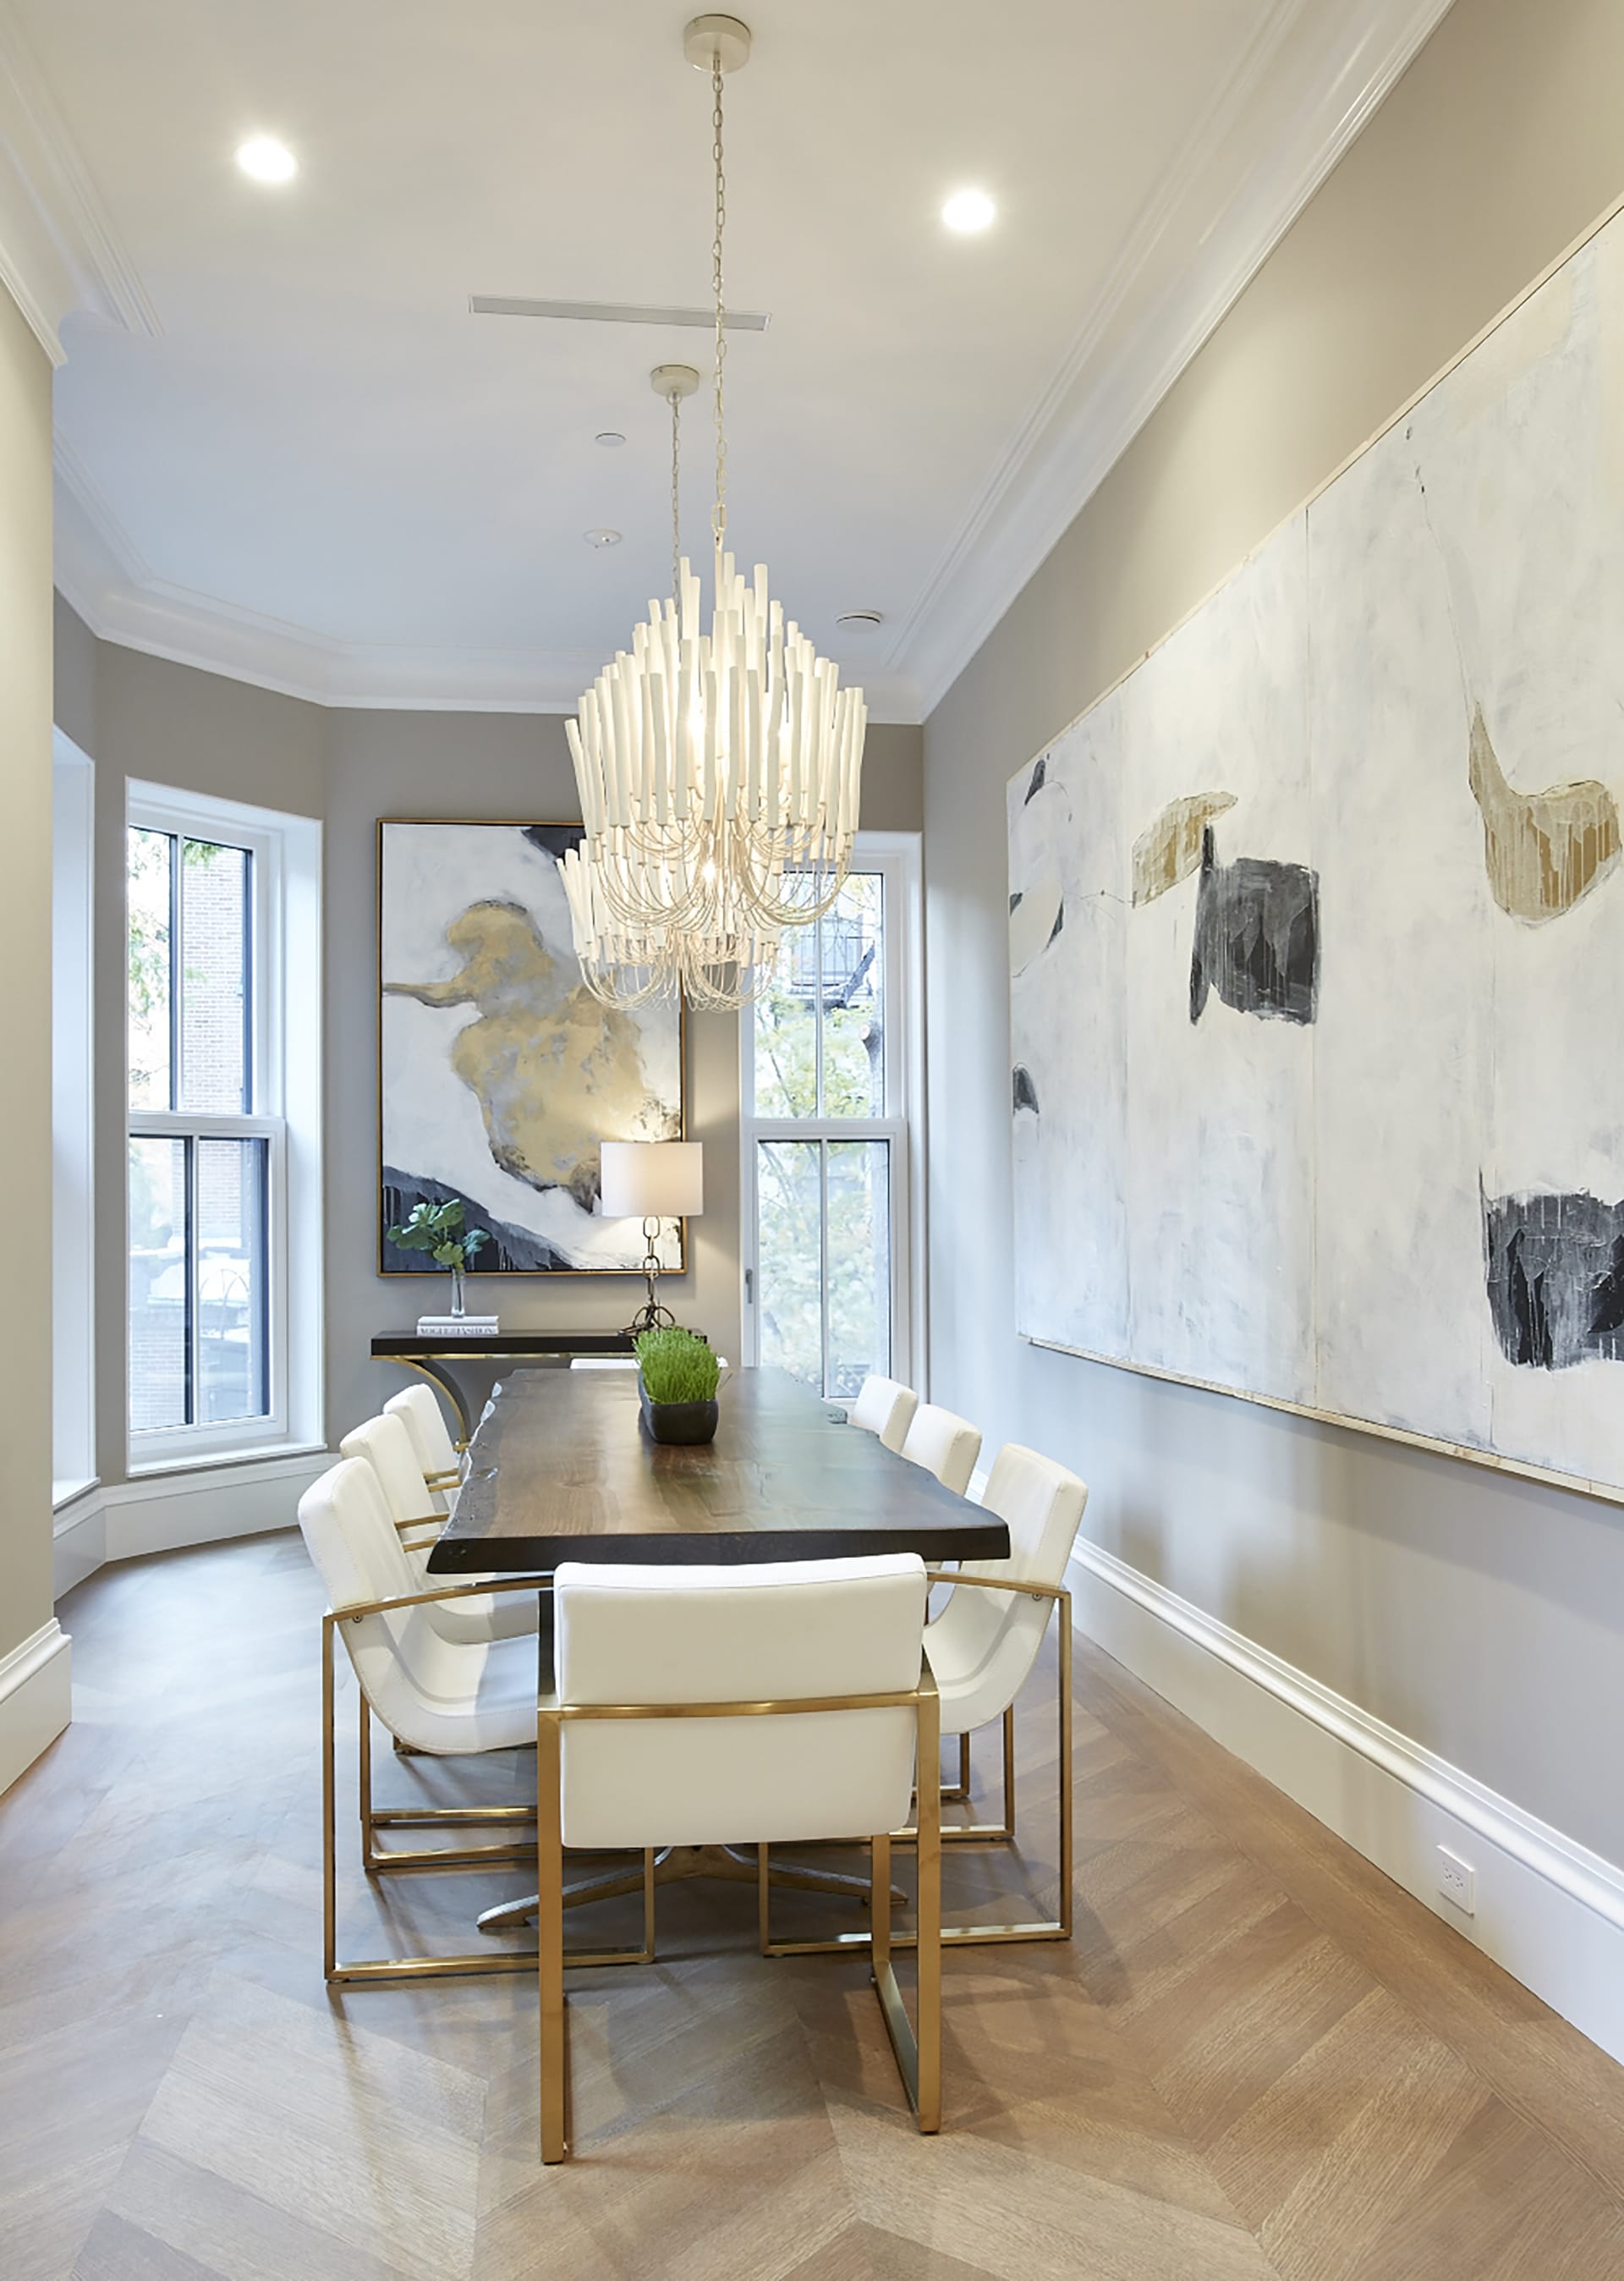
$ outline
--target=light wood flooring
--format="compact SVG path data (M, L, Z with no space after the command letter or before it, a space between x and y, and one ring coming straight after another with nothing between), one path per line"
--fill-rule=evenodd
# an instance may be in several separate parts
M753 1895L713 1884L666 1891L657 1967L571 1976L576 2159L545 2173L535 2157L535 2002L528 1976L327 1992L319 1980L316 1723L319 1591L296 1535L150 1559L102 1572L71 1597L77 1722L0 1805L0 2274L14 2281L1607 2281L1624 2275L1624 2072L1294 1806L1104 1658L1079 1643L1077 1729L1078 1931L1074 1945L960 1952L946 1960L946 2115L941 2138L921 2141L908 2119L862 1963L844 1956L766 1962L753 1952ZM400 1936L466 1948L473 1913L525 1882L470 1875L386 1880L377 1893L346 1877L344 1946L388 1953ZM948 1898L1050 1907L1047 1679L1022 1719L1024 1865L966 1849L947 1862ZM468 1773L382 1752L381 1788L450 1798ZM532 1779L533 1760L512 1756L475 1775L488 1793ZM607 1941L635 1934L611 1904L574 1929Z

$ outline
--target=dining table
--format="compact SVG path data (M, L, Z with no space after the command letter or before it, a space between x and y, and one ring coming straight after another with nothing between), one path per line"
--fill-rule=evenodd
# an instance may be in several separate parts
M720 1388L717 1435L708 1443L673 1446L654 1442L643 1419L635 1370L520 1370L503 1381L491 1411L473 1434L454 1511L427 1557L432 1575L534 1574L541 1581L565 1560L670 1565L731 1564L915 1552L929 1566L1008 1558L1008 1525L846 1420L845 1412L781 1368L735 1369ZM665 1849L655 1864L657 1883L703 1875L755 1883L755 1849L706 1845ZM773 1865L773 1883L866 1901L866 1881L813 1867ZM639 1889L642 1867L570 1886L565 1898L572 1906ZM482 1914L481 1929L504 1932L535 1914L533 1895ZM550 1660L550 1630L543 1591L543 1659Z

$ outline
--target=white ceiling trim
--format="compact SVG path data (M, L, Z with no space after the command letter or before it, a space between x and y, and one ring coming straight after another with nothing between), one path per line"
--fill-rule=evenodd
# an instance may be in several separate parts
M925 715L939 702L1363 128L1451 5L1452 0L1353 0L1328 9L1321 0L1282 0L1188 147L1187 164L1143 217L1056 380L1029 417L901 629L889 661L920 688Z
M328 707L363 709L572 714L605 661L600 654L525 649L478 649L351 644L197 593L155 576L74 454L58 439L56 452L56 584L98 638ZM876 722L917 722L918 692L894 675L850 674L861 684Z
M9 0L0 0L0 277L57 367L65 360L59 327L71 311L88 311L128 329L156 336L163 330L156 311L108 220L88 170L63 121Z

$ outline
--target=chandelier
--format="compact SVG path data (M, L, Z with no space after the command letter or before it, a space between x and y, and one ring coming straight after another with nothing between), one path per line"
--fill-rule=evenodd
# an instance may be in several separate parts
M712 516L714 581L710 630L704 628L700 580L674 546L672 598L658 603L581 700L579 718L566 723L585 825L584 844L564 865L576 942L589 986L612 1002L630 1003L680 986L699 1004L732 1008L757 996L770 974L781 931L811 922L835 902L850 869L857 828L866 710L860 690L840 689L838 673L770 597L766 565L745 579L726 542L723 76L748 59L751 35L735 18L707 14L686 27L684 55L712 75L715 216L712 247L716 489Z

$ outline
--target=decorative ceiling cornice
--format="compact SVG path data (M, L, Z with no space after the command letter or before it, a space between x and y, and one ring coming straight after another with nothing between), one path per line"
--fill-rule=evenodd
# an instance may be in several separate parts
M876 721L920 722L939 702L1447 12L1451 0L1279 0L1185 148L1182 161L1143 213L1058 373L1033 407L893 640L882 671L856 668ZM328 706L569 713L603 661L596 656L525 650L458 650L346 643L165 582L143 561L81 468L58 445L58 584L98 637ZM115 239L5 0L0 0L0 274L58 363L60 323L70 309L91 309L134 329L158 332L157 315Z
M9 0L0 0L0 278L57 366L66 359L59 329L70 313L86 311L136 332L156 336L163 330L156 311L106 215L94 183L59 112Z
M940 701L1370 118L1451 4L1446 0L1280 0L1186 148L1182 164L1144 213L1056 377L1028 416L897 635L887 662L920 687L925 715Z

